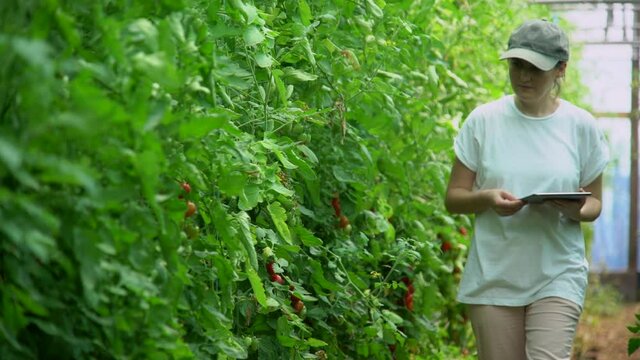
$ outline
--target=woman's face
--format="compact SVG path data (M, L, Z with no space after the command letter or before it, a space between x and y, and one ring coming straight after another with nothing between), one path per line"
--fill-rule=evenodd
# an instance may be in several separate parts
M524 60L516 58L509 59L509 60L509 74L512 88L515 93L522 101L529 102L538 102L543 100L548 97L554 86L556 79L563 76L566 68L566 62L548 71L544 71L536 67L532 64Z

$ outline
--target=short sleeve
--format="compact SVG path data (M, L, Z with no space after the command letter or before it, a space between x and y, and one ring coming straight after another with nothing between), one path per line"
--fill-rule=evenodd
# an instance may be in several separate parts
M595 119L591 118L581 138L580 155L581 162L580 167L580 186L583 187L588 185L594 181L604 170L609 160L609 147L603 132L596 124Z
M477 172L479 160L479 144L477 138L477 133L476 129L478 121L477 120L477 112L472 112L463 124L459 132L454 140L454 150L457 157L466 167L475 172Z

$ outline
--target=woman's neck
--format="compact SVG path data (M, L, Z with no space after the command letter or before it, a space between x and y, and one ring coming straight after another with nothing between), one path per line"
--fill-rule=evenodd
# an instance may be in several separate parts
M560 102L557 98L548 96L543 98L539 101L526 101L515 95L515 103L517 107L523 114L534 117L543 117L552 114L556 111L559 106Z

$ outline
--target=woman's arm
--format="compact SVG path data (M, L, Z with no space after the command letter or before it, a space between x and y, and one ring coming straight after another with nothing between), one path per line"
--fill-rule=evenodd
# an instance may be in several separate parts
M566 216L575 221L591 222L597 219L601 212L602 206L601 202L602 194L602 175L599 175L594 181L585 187L580 189L582 191L587 191L593 193L583 201L579 202L573 201L553 201L553 204Z
M501 189L493 189L473 191L473 184L477 174L468 168L456 157L452 170L446 194L445 205L446 209L451 213L467 214L472 213L479 213L488 209L492 209L502 216L507 216L512 215L521 209L524 205L524 203L508 192Z

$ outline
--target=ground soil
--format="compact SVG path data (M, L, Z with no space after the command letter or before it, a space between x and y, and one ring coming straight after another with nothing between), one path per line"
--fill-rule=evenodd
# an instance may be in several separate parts
M573 360L640 360L640 350L635 353L631 356L627 356L627 344L628 340L632 334L627 328L627 326L634 324L635 314L640 312L640 303L625 303L620 306L619 310L612 315L586 318L583 317L578 327L575 344Z

